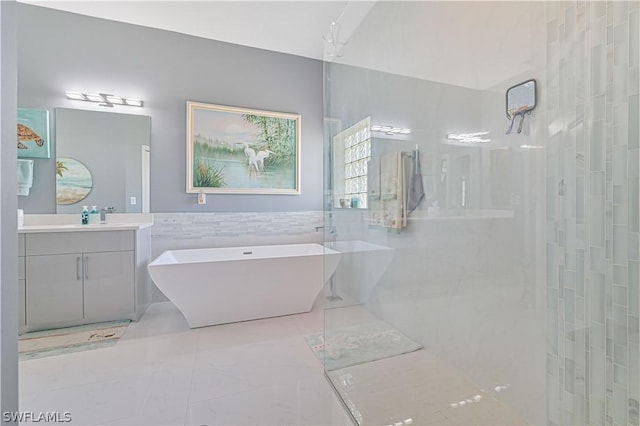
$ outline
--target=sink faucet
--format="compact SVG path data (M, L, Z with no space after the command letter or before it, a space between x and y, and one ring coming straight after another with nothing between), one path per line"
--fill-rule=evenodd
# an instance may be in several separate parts
M108 213L112 213L116 210L115 209L114 207L105 207L107 208L102 208L100 211L100 222L101 224L105 224L107 222L106 219L106 214Z

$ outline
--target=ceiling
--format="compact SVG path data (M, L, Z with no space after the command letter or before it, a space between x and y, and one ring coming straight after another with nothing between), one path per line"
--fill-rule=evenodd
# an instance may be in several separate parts
M373 1L212 1L112 1L98 0L68 1L46 0L20 0L21 2L80 14L177 32L232 43L322 60L324 53L323 36L328 33L332 21L340 21L342 37L348 38L376 2Z
M470 88L484 90L499 88L500 91L511 85L539 75L531 75L543 72L546 62L546 4L540 1L502 1L468 0L464 1L379 1L370 11L343 48L343 57L336 60L371 69Z
M357 0L343 1L293 0L289 1L253 0L220 1L214 0L187 1L131 0L120 1L90 0L61 1L55 0L18 0L27 3L102 18L178 32L211 39L322 60L329 60L416 78L484 90L532 73L545 60L545 2L531 1L363 1ZM339 22L339 42L347 42L340 57L330 56L332 46L322 39L328 35L333 21Z

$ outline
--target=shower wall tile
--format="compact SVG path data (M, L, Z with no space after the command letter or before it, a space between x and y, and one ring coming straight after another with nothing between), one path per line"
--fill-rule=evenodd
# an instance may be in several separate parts
M640 175L640 150L629 150L628 157L628 178L638 178Z
M629 307L631 315L640 316L640 271L639 262L635 261L628 261L628 271Z
M639 132L639 128L638 117L640 113L639 102L640 98L638 94L629 97L628 107L629 113L629 118L628 139L629 149L637 149L640 147L639 142L640 133Z
M629 68L628 88L628 92L629 96L636 95L640 92L640 67L636 65L636 66Z
M547 193L547 222L549 229L547 242L548 292L547 296L548 319L547 378L548 382L547 419L549 424L639 424L640 359L640 191L639 90L640 44L639 1L610 1L573 1L550 3L547 9L547 99L549 123L549 142L554 148L547 151L547 176L550 182ZM561 182L569 183L562 192L558 189Z
M637 11L630 14L629 19L629 25L628 29L629 33L629 46L628 53L629 51L628 62L629 66L636 66L640 65L640 36L639 17L640 15Z

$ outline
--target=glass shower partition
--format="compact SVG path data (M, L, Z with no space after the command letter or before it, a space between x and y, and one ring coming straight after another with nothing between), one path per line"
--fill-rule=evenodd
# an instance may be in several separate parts
M325 237L342 256L325 294L324 360L326 376L357 424L638 424L638 308L640 301L638 270L638 118L638 58L639 54L638 1L582 2L377 2L342 46L328 43L325 65L325 213L332 232ZM346 137L359 131L364 121L369 127L369 151L357 176L362 183L354 189L347 182L352 173ZM529 114L506 113L507 89L532 80L536 81L535 107ZM351 204L353 193L366 198ZM513 131L505 134L515 114Z
M640 424L640 392L640 236L639 120L640 12L639 1L483 2L377 2L345 42L328 43L325 65L325 215L330 224L327 242L342 255L325 293L324 355L326 376L357 424L407 425L412 424ZM508 88L525 87L534 78L537 91L519 115L516 105L509 111Z

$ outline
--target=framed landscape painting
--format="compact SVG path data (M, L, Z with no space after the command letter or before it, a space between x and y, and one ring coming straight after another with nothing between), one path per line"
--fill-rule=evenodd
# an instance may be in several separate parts
M300 194L300 150L301 116L297 114L274 112L194 102L187 102L187 193L270 194Z
M36 109L22 108L18 108L17 113L17 148L18 158L50 158L49 118L49 111Z

